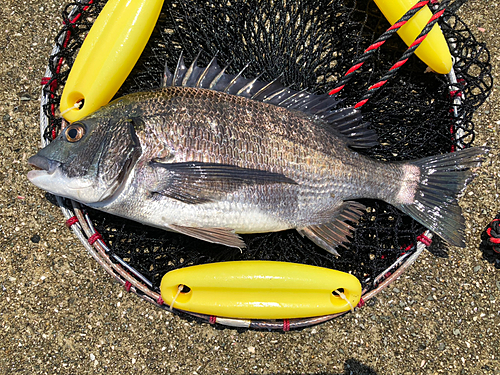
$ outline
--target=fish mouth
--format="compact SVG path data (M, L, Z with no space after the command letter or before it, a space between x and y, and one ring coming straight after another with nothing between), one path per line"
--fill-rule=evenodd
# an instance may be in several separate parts
M35 168L34 170L28 172L28 179L32 180L31 179L38 176L47 174L52 175L57 169L60 165L60 163L42 156L38 155L34 155L28 159L28 164Z
M28 172L27 177L30 182L39 188L55 195L77 200L83 203L94 202L94 198L92 188L92 181L81 178L70 178L62 171L60 166L64 164L54 160L52 160L38 154L29 158L27 163L35 169Z

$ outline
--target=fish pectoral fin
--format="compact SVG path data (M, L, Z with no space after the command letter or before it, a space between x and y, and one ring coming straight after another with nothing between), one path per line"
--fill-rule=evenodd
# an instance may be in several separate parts
M166 227L172 230L198 239L213 243L216 243L231 247L242 249L246 247L244 242L239 235L236 234L232 229L228 228L211 228L189 227L171 224Z
M336 210L332 221L326 224L314 225L303 228L298 228L297 230L302 236L306 236L313 242L320 247L337 256L340 254L336 251L336 247L342 243L348 241L347 237L351 234L354 229L347 221L356 224L364 213L366 207L360 203L352 201L342 203Z
M166 163L151 162L150 165L157 173L157 180L154 187L151 192L159 194L190 204L198 204L205 203L221 199L225 194L233 192L244 186L281 183L290 184L296 184L296 182L282 174L257 169L243 168L236 166L224 164L196 162Z

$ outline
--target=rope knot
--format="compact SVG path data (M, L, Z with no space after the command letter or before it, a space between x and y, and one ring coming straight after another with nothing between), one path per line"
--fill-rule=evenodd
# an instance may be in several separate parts
M102 236L97 232L88 238L88 242L91 246L92 245L98 240L102 240Z
M73 216L67 220L65 224L69 229L70 227L80 221L78 219L76 216Z
M424 245L429 246L432 244L432 240L430 238L423 234L421 234L421 235L417 237L417 241L422 242Z
M288 332L290 329L290 320L288 319L284 319L283 322L283 331Z

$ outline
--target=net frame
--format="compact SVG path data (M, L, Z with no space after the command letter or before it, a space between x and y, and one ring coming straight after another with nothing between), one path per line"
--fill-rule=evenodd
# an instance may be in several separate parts
M163 309L170 309L164 304L158 289L154 283L125 261L108 247L100 234L95 230L93 222L88 213L78 203L73 201L69 203L60 197L55 197L66 219L66 224L79 239L92 257L129 292L133 292L145 300ZM370 286L363 289L363 295L358 307L362 306L400 276L432 242L432 233L425 231L417 238L417 243L406 248L403 254L381 272L370 282ZM227 326L257 329L272 329L287 330L309 326L330 320L345 313L298 319L270 320L252 320L222 317L216 317L173 309L177 313L189 315L212 324L216 323ZM471 131L467 133L464 129L471 129L464 125L471 120L459 110L465 99L463 87L456 77L454 68L447 77L449 84L449 95L453 98L451 108L458 130L455 135L457 140L457 147L465 146L462 140L466 137L470 137ZM56 91L61 83L53 79L53 72L48 66L42 83L44 87L42 94L40 118L40 129L44 146L49 143L45 136L49 125L46 111L49 106L54 110L54 104L50 102L54 97ZM81 13L94 4L93 0L86 2L81 1L67 6L72 8L65 18L75 23L84 18ZM58 69L62 68L64 60L70 57L60 57L61 50L71 41L67 34L61 33L58 37L51 55L59 58ZM491 87L486 84L484 90L488 91ZM71 65L72 61L64 61L66 65ZM453 52L453 40L449 44ZM455 58L454 65L461 62Z

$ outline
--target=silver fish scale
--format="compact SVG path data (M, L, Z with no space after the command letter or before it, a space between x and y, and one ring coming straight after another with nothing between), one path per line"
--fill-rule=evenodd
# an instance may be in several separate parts
M152 92L132 95L107 107L100 115L112 116L118 113L141 117L145 124L144 129L137 129L137 135L142 145L142 155L136 166L136 179L132 184L150 184L149 163L153 160L174 163L191 162L219 163L279 173L295 181L298 185L278 184L248 186L226 196L227 203L211 207L208 203L196 208L198 220L211 222L190 223L198 225L213 225L214 218L210 216L218 210L227 209L233 212L243 208L253 207L273 216L288 228L300 227L325 222L345 199L364 198L380 198L388 200L398 191L401 172L399 168L370 160L352 151L319 120L298 112L244 98L208 90L180 87L171 87ZM208 214L203 216L204 208Z

